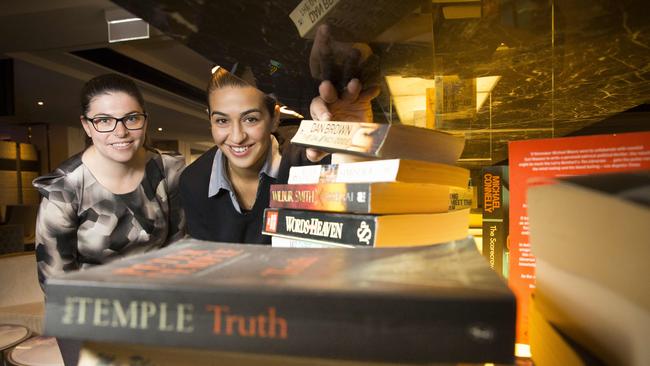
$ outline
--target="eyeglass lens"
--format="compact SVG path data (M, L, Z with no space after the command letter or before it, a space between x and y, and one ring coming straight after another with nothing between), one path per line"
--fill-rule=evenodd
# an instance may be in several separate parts
M110 117L108 116L102 116L89 119L98 132L109 132L113 131L116 127L118 122L122 122L125 127L130 130L135 130L143 128L144 124L146 120L146 115L138 113L125 116L121 118Z

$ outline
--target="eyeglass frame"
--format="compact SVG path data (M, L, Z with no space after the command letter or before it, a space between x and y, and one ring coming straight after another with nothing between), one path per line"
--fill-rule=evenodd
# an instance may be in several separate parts
M138 113L134 113L128 114L120 118L115 117L111 116L105 116L95 117L91 118L83 114L83 118L90 123L97 132L102 133L109 133L114 131L117 127L118 123L122 123L125 128L130 131L135 131L140 130L144 128L147 120L148 120L148 115L146 112ZM110 130L100 131L95 124L94 119L98 119L100 118L107 118L114 119L115 123L114 127ZM142 126L138 128L129 128L124 121L124 120L128 118L137 115L144 116L144 122Z

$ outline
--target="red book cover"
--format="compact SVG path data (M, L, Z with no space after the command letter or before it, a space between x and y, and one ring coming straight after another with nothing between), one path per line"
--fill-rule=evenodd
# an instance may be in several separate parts
M527 182L532 178L543 177L553 177L616 172L646 169L650 169L650 132L634 132L636 133L613 134L532 140L509 142L510 183L510 230L509 285L517 297L517 334L516 343L521 344L529 344L528 324L528 304L530 296L535 287L535 259L531 252L529 236L526 197Z

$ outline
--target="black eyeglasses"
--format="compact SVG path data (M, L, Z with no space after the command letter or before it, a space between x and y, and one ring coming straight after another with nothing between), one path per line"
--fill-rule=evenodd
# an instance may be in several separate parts
M106 133L114 131L118 122L122 122L125 128L129 130L138 130L143 128L148 117L146 113L133 113L120 118L109 116L101 116L92 118L85 116L83 117L91 123L97 132Z

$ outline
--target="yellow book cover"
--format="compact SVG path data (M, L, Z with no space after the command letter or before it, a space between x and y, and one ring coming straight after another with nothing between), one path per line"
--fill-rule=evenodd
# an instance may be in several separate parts
M535 297L532 296L529 309L530 329L529 328L531 353L535 366L592 366L603 365L602 361L598 359L558 330L554 325L550 323L535 304Z
M359 213L388 214L399 213L435 213L448 211L451 203L452 193L449 186L433 184L392 182L394 183L334 183L312 184L272 184L270 190L270 207L307 210Z

